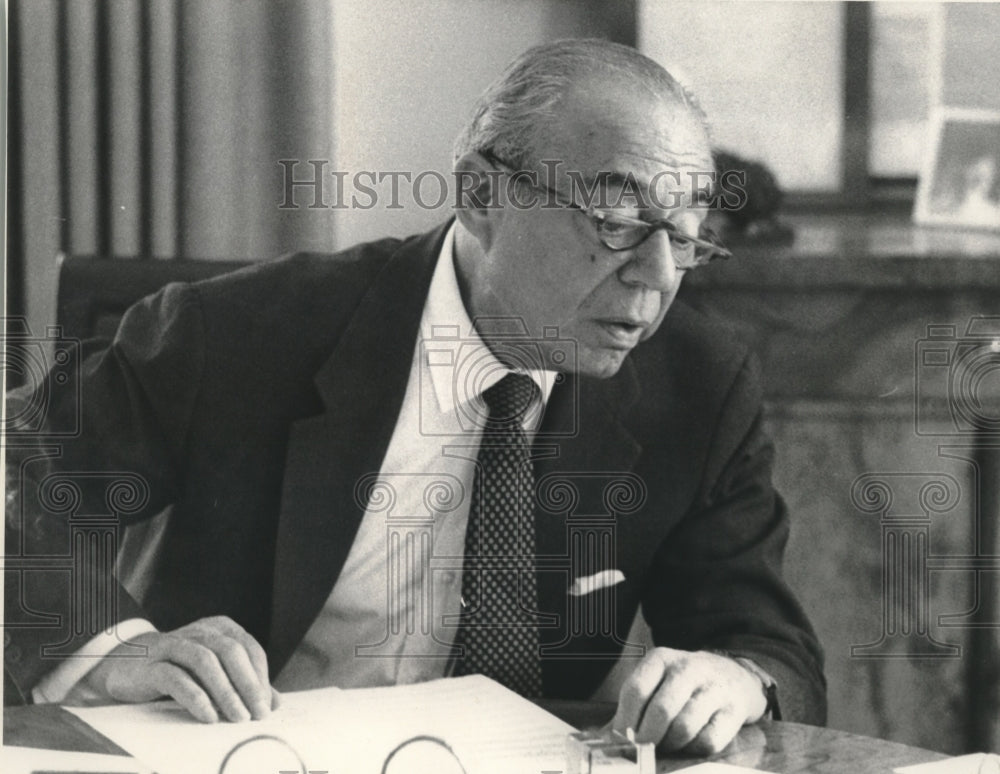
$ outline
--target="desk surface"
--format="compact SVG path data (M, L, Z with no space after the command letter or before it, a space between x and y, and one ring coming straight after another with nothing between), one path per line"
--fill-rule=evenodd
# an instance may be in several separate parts
M947 755L918 748L835 730L787 722L766 722L745 727L725 751L708 759L783 774L886 774L896 767L945 759ZM571 701L541 701L541 706L577 727L601 726L613 716L614 704ZM658 772L671 772L698 763L701 759L672 757L666 758L658 755Z
M899 766L944 759L942 754L834 730L783 722L770 722L746 727L725 751L710 759L785 774L809 772L813 774L884 774ZM119 748L68 712L56 706L4 708L3 743L66 750L111 753L122 753ZM613 704L547 701L541 703L545 708L577 727L602 725L613 715ZM699 762L689 758L661 758L658 762L658 772L670 772Z

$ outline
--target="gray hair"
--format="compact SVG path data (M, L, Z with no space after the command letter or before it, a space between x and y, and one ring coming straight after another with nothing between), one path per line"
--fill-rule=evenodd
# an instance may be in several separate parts
M688 108L708 132L705 114L691 93L661 66L632 48L600 39L565 39L535 46L522 54L481 94L474 107L471 118L456 139L453 149L454 160L468 152L487 152L506 163L523 168L534 154L537 134L557 116L559 104L571 87L591 74L611 74L639 83L653 95Z

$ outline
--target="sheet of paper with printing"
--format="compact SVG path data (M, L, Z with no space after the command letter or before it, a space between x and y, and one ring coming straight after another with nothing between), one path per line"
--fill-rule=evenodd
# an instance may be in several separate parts
M437 737L451 748L469 774L515 774L565 770L565 738L573 728L535 705L489 679L477 675L404 686L350 690L331 688L284 694L282 704L267 720L242 723L201 724L172 702L72 709L80 718L161 774L189 774L193 770L217 773L225 760L227 773L241 771L249 760L257 771L300 771L303 763L309 771L379 771L388 754L404 740L423 735Z
M674 774L769 774L765 770L715 762L706 762L676 770Z

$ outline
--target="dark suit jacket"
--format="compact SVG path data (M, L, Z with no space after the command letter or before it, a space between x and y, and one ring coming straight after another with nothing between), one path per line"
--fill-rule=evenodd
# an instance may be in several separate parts
M426 293L445 227L424 236L361 245L337 255L300 254L192 285L172 285L129 309L110 348L86 354L80 375L82 433L61 441L59 457L14 454L24 486L22 535L28 550L67 550L66 518L45 517L31 487L52 469L80 473L78 513L107 513L106 491L92 471L131 471L147 482L150 498L132 519L174 506L144 608L122 593L115 616L145 615L165 630L208 615L229 614L265 645L273 675L287 661L326 599L344 563L365 508L354 489L363 476L379 470L400 409ZM718 648L749 656L776 678L785 718L821 723L826 715L821 652L805 616L779 576L788 517L770 482L771 448L761 431L760 390L750 355L726 332L678 301L655 336L638 347L615 377L605 380L568 377L553 390L537 443L555 443L558 455L538 462L538 481L566 480L576 491L576 503L554 499L538 515L539 607L558 616L558 625L542 630L544 690L550 696L587 697L607 674L640 603L657 644L686 649ZM51 573L8 574L7 622L29 611L62 613L59 626L7 628L17 657L5 666L25 694L53 662L35 657L42 645L66 639L68 591ZM572 574L619 568L627 580L599 593L599 608L613 618L612 626L581 619L566 591ZM612 519L614 536L605 558L570 567L569 534L602 513ZM69 421L72 390L52 388L51 424Z

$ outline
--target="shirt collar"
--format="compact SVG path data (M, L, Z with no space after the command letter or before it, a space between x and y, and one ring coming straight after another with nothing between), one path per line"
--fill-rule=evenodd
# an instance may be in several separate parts
M478 334L462 301L455 266L455 226L454 222L447 232L438 257L421 320L421 367L427 367L440 411L445 412L468 409L474 400L481 405L483 392L514 371L497 360ZM557 377L556 371L533 369L520 371L531 377L539 387L541 398L539 409L545 405ZM529 412L526 421L537 425L541 412ZM474 412L481 413L481 407Z

